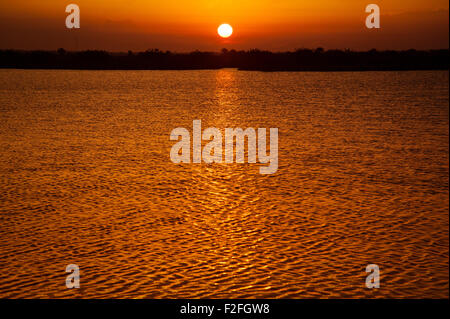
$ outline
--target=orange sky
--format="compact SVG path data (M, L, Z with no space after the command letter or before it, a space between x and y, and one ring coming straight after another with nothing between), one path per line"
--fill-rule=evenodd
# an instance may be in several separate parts
M29 49L54 49L63 47L69 50L80 49L102 49L114 51L141 50L152 48L177 51L208 50L218 50L222 47L240 49L257 48L275 50L289 50L302 47L347 48L362 50L374 48L381 49L418 49L449 48L448 0L446 0L295 0L243 0L237 1L223 0L17 0L8 2L0 0L0 48ZM81 30L65 29L65 6L71 3L79 5L81 12ZM381 11L381 29L366 29L364 21L366 17L365 6L371 3L379 4ZM216 32L217 26L224 22L231 24L236 32L227 40L219 38Z

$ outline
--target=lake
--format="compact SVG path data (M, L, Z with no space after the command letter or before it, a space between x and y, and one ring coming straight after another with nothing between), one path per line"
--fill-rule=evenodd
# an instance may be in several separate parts
M0 298L424 298L449 298L449 71L358 72L250 72L222 69L197 71L96 71L0 70L0 265ZM279 164L276 174L260 175L256 163L173 164L170 159L170 150L175 142L168 139L173 128L184 127L191 131L194 119L202 120L202 128L279 128ZM66 289L67 264L76 264L80 267L81 285L80 289ZM368 289L365 284L367 264L377 264L380 269L380 289Z

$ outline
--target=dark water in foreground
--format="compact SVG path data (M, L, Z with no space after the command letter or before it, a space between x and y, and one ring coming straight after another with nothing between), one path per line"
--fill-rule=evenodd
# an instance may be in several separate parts
M449 297L449 269L449 143L448 71L396 72L286 73L241 72L234 70L199 71L45 71L0 70L0 297L233 298L264 298ZM181 126L191 130L193 119L201 119L203 127L279 128L279 169L275 175L260 175L256 164L173 164L169 159L171 130ZM365 266L373 263L379 265L381 272L381 289L371 291L365 287ZM70 290L65 287L65 267L73 262L81 268L81 288Z

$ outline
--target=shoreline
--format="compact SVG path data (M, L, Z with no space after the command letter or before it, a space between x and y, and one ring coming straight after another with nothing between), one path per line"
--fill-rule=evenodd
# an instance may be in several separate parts
M234 68L241 71L281 72L330 72L389 71L442 70L449 70L449 49L433 50L379 51L375 50L363 51L337 50L325 50L321 48L313 49L300 49L295 51L281 52L274 52L257 50L241 51L223 49L221 52L204 52L196 51L188 53L177 53L155 49L142 52L131 52L120 54L104 51L93 50L72 52L61 49L54 51L34 51L0 50L0 68L5 69L96 70L215 70L227 68Z
M373 68L369 67L351 68L280 68L248 68L228 67L206 68L128 68L69 68L61 67L63 68L50 67L46 68L38 67L0 67L0 70L33 70L78 71L200 71L232 69L239 71L254 72L264 72L268 73L275 72L388 72L411 71L449 71L449 67L435 68Z

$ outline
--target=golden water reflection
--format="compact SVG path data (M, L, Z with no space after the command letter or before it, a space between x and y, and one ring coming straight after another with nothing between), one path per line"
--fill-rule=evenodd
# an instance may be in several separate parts
M210 71L125 71L97 72L0 70L0 180L1 256L0 297L191 298L265 298L448 297L448 72L278 73L243 72L227 69ZM279 168L276 174L262 176L254 164L173 164L170 160L170 131L178 126L192 130L193 119L201 119L203 127L279 127ZM382 290L365 289L365 266L373 263L381 267ZM65 267L73 262L81 268L81 289L65 289Z

